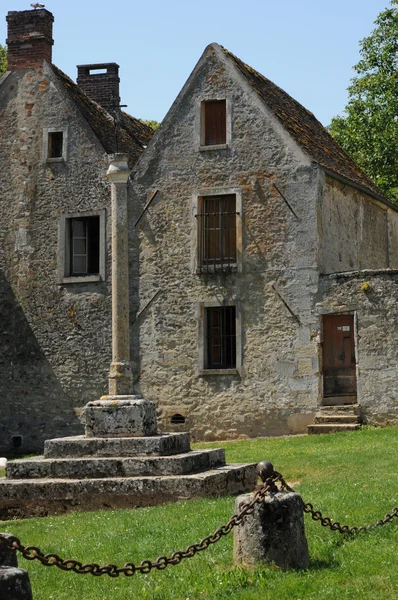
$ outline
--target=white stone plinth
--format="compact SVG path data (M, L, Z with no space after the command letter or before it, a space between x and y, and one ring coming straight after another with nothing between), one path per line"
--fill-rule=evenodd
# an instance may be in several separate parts
M98 401L89 402L85 408L85 433L86 437L136 437L156 435L157 431L156 412L155 403L135 396L107 396Z

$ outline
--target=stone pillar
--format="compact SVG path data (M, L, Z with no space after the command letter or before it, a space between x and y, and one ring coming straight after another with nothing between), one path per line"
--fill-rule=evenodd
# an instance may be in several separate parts
M16 552L9 550L0 540L0 598L6 600L32 600L32 595L28 572L26 570L17 568L17 561Z
M272 562L282 569L306 569L309 565L309 558L308 547L304 527L304 504L299 494L280 492L265 497L262 503L255 505L254 513L246 517L240 526L234 529L234 563L242 565L253 565L263 562ZM235 505L235 513L239 512L245 503L250 502L253 497L252 493L238 496Z
M130 360L129 317L129 271L128 238L127 183L129 172L126 154L115 154L109 156L109 167L106 175L111 182L112 204L112 359L109 376L109 394L96 401L89 402L85 408L85 437L130 437L151 436L157 434L156 410L155 404L132 393L133 381Z
M109 376L109 396L131 395L132 391L132 374L130 364L129 313L129 272L128 239L127 186L129 171L126 154L115 154L109 156L109 167L106 175L111 182L112 211L112 361Z

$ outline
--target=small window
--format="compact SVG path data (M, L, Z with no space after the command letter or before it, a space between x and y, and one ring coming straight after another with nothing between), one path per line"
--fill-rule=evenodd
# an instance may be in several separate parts
M58 275L58 283L84 283L105 280L105 209L94 211L88 211L60 216L59 229Z
M99 216L93 216L82 218L73 218L68 220L70 229L69 233L70 239L70 276L88 275L99 274Z
M210 369L235 369L237 364L236 353L236 306L223 306L221 307L211 307L205 309L207 328L207 338L205 346L205 368Z
M63 134L62 130L57 132L52 132L48 133L48 145L47 158L62 158L63 154Z
M236 199L236 195L221 195L219 196L207 196L203 197L201 203L202 211L196 215L198 223L198 237L199 265L206 268L213 266L235 265L237 260Z
M226 100L202 101L202 145L207 146L218 145L222 145L226 144L227 129L226 124Z

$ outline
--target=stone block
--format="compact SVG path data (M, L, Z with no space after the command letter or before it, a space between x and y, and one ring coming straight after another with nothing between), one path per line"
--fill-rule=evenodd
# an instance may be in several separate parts
M166 456L188 452L190 448L190 436L188 432L171 434L163 433L148 437L94 438L87 438L83 436L76 436L46 440L44 448L44 458L63 458L86 457L94 456L99 458L102 457L126 457L138 455L145 455Z
M294 493L278 493L264 497L263 503L255 505L254 513L246 518L239 527L234 530L234 563L244 565L253 565L263 562L271 562L283 569L306 569L309 565L309 558L308 547L304 527L304 503L300 496ZM235 505L235 513L239 513L245 503L249 502L253 499L253 494L247 494L237 497Z
M32 600L32 593L28 573L27 571L19 568L8 566L0 566L0 598L4 600Z
M135 396L110 396L105 399L88 403L85 408L85 433L87 437L121 437L149 436L157 434L156 413L155 403Z

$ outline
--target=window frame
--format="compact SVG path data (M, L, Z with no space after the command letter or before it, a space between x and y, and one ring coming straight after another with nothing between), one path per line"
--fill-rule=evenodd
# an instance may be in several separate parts
M196 112L195 127L196 147L202 152L227 149L231 145L232 135L232 105L230 99L226 96L221 97L211 95L213 96L200 97L198 100ZM226 139L225 143L221 144L205 145L205 102L214 102L216 101L225 101L226 105Z
M197 274L223 272L242 272L243 268L243 263L242 259L243 251L243 230L242 226L243 220L243 207L242 194L240 188L209 188L195 191L192 197L192 223L191 238L192 242L191 253L191 260L192 272ZM235 198L236 226L236 261L223 264L207 264L205 265L201 263L201 241L199 217L203 213L204 201L207 197L216 196L229 196L234 194Z
M48 128L43 128L43 159L45 163L61 163L67 160L68 135L68 131L67 127L52 127ZM63 137L62 142L62 155L59 157L49 157L49 135L53 133L62 133Z
M212 300L199 303L198 310L198 350L199 354L198 359L198 376L215 376L220 375L237 376L241 376L242 366L242 313L240 303L235 300L224 300L222 301ZM235 367L225 368L208 368L208 340L207 336L208 326L208 314L207 310L213 308L231 307L235 307L235 339L236 363Z
M58 257L58 284L83 283L105 281L105 246L106 224L106 209L100 209L95 211L84 211L65 214L60 215L59 222ZM70 275L71 267L70 265L71 261L71 221L74 219L86 219L92 217L99 217L99 274L82 274Z

